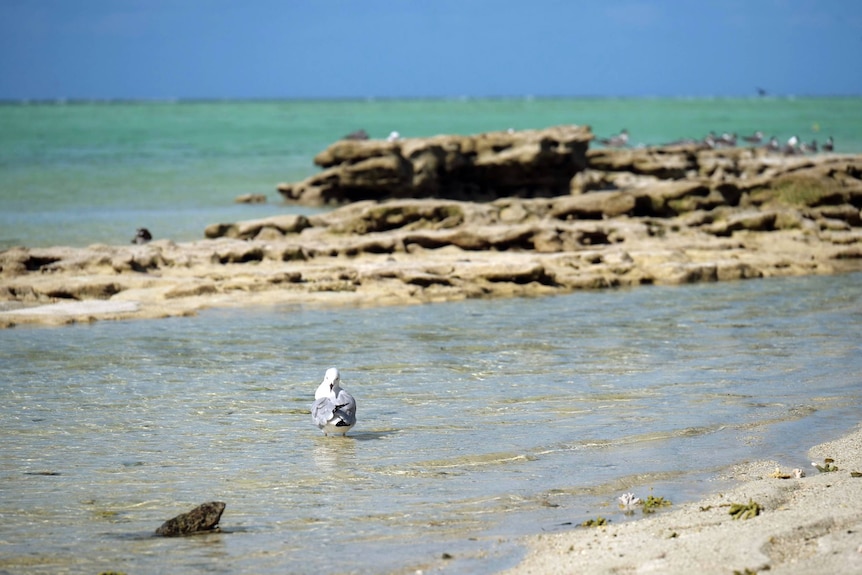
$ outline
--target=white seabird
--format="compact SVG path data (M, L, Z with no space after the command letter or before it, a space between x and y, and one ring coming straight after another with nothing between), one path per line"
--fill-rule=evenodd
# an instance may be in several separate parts
M782 147L782 153L786 155L794 155L799 153L798 147L799 141L799 137L795 135L788 139L787 143Z
M340 374L337 368L328 368L323 380L317 389L311 411L313 421L325 435L336 434L344 435L356 424L356 402L352 395L340 387Z
M627 129L623 129L619 134L612 136L608 138L603 138L599 139L599 143L609 147L625 147L628 143L629 138L629 134Z

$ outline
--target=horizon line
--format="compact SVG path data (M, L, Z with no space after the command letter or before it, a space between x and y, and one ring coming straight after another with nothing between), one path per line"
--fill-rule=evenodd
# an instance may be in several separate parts
M0 97L0 105L47 105L108 104L149 103L179 104L186 103L253 103L276 102L369 102L420 102L425 101L448 102L499 101L606 100L683 100L687 101L710 100L736 100L769 101L780 100L860 98L862 94L802 95L791 94L783 95L765 95L725 96L720 95L700 96L681 95L675 96L651 95L630 96L572 95L473 96L385 96L305 97L110 97L99 98L77 97L31 98Z

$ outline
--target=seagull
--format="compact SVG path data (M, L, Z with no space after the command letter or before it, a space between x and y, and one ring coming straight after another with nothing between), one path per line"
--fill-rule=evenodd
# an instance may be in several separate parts
M764 147L770 151L780 151L780 145L778 139L774 136L772 136L769 141Z
M715 148L718 144L718 140L714 132L715 131L710 131L706 137L705 136L702 142L710 148Z
M723 146L735 147L737 142L737 137L736 132L732 134L725 132L716 140L716 144Z
M388 143L389 142L393 142L397 141L401 139L400 133L396 131L392 131L387 138Z
M625 147L628 143L629 135L627 129L623 129L620 133L609 138L605 138L599 139L600 143L606 146L613 147Z
M803 142L799 144L799 151L802 153L817 153L818 149L818 144L815 138L809 145Z
M782 153L786 155L793 155L799 152L797 147L799 143L799 138L795 135L788 139L787 143L782 147Z
M753 135L749 136L743 136L743 140L753 145L759 144L763 140L764 136L763 131L755 131Z
M832 152L834 149L834 144L832 136L829 136L827 140L824 142L822 146L822 150L826 152Z
M326 370L323 380L317 389L311 409L312 418L315 424L323 431L324 435L337 434L344 436L356 423L356 402L353 396L339 386L340 380L340 374L337 368L333 367Z

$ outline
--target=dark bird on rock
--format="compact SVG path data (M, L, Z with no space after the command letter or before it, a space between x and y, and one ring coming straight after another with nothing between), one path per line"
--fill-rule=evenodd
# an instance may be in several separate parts
M363 129L361 129L350 133L346 135L341 139L345 140L353 140L360 141L369 139L369 134Z
M743 140L753 145L756 145L761 143L764 137L763 131L755 131L753 135L749 136L743 136Z
M130 243L137 244L144 244L152 240L152 236L147 228L138 228L135 236Z
M833 152L834 150L834 146L833 137L829 136L827 140L823 143L822 148L823 151L828 152Z

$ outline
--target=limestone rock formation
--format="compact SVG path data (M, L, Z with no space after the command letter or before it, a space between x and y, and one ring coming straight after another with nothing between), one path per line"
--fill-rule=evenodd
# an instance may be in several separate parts
M585 129L568 127L558 131L572 137L568 144L535 133L519 140L506 133L483 137L383 142L346 140L330 147L317 160L331 171L332 182L314 181L319 198L344 200L369 194L387 199L365 199L310 216L288 215L208 226L202 241L179 244L162 239L139 245L37 248L16 247L0 252L0 328L28 322L64 323L105 318L158 317L187 314L209 306L286 303L308 305L376 305L430 302L465 298L562 293L580 289L832 273L862 269L862 156L826 155L783 157L752 149L707 149L697 146L589 151L584 155L588 169L570 174ZM528 170L520 160L503 169L506 157L543 157L550 175ZM434 189L442 196L479 191L479 201L463 201L450 197L411 197ZM345 173L368 186L356 195L343 187ZM420 157L446 160L429 173L418 169ZM410 179L385 175L408 172ZM441 142L456 142L449 152ZM416 174L437 174L429 181ZM510 142L509 149L491 142Z
M281 183L277 188L286 200L309 205L335 204L370 199L374 200L425 197L470 200L491 200L501 197L548 197L567 193L573 175L586 167L586 150L593 136L588 126L558 126L541 130L493 132L467 136L449 135L392 141L343 139L334 143L315 158L315 163L325 169L320 173L296 184Z

